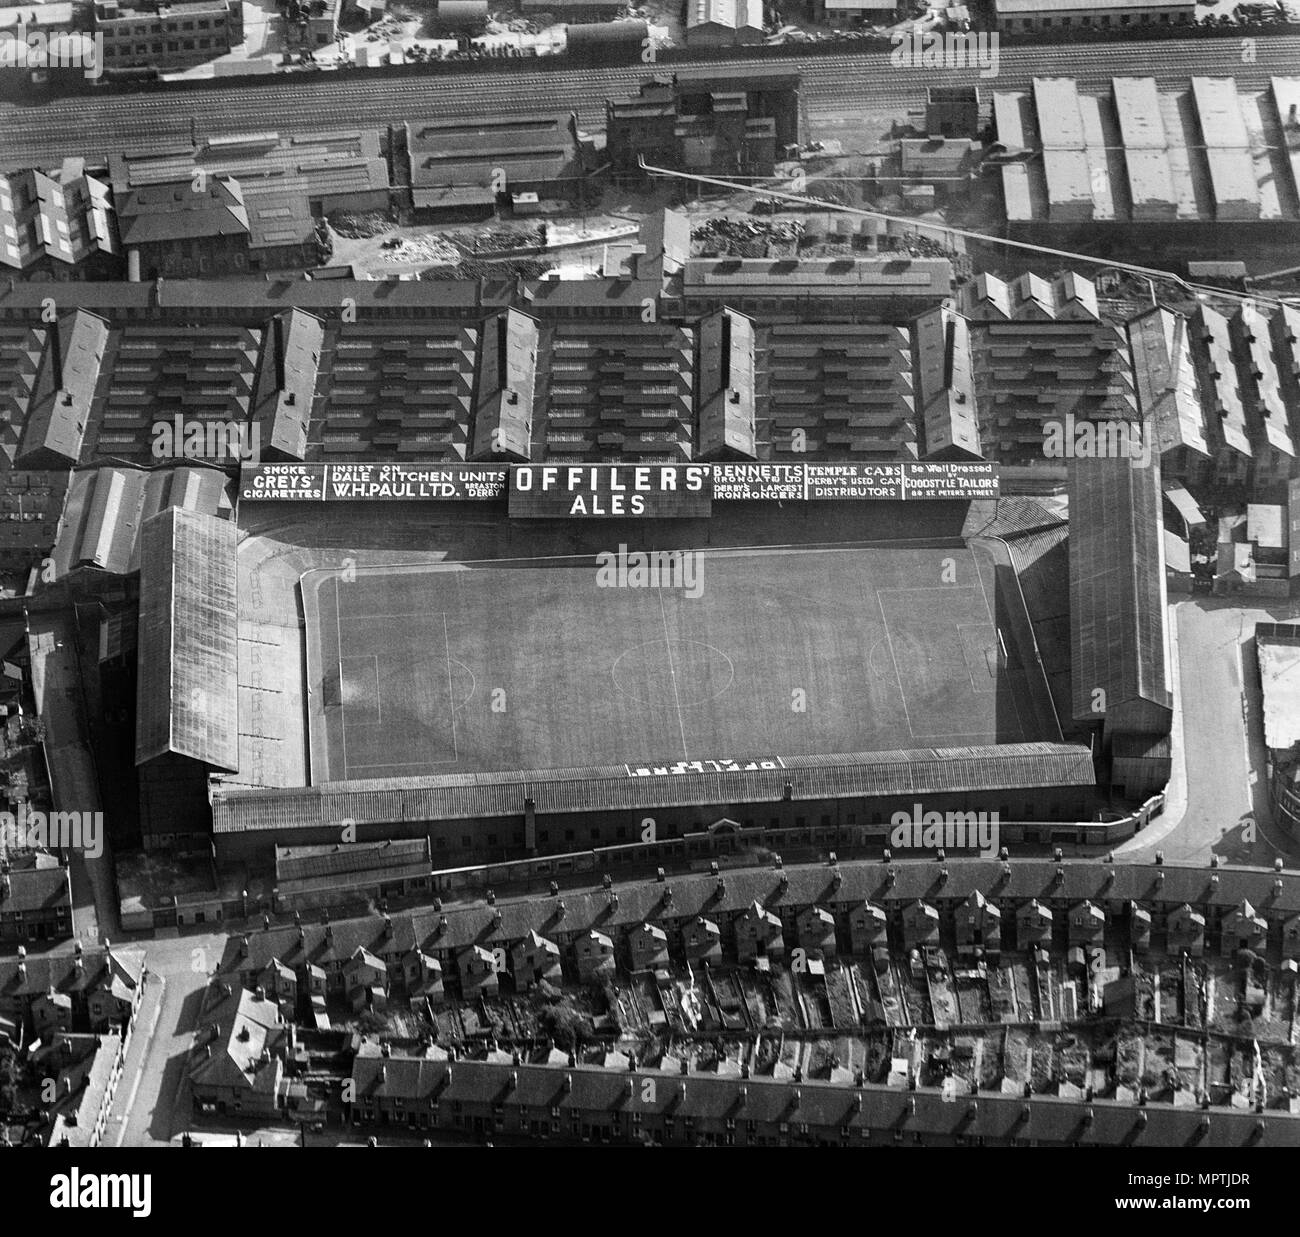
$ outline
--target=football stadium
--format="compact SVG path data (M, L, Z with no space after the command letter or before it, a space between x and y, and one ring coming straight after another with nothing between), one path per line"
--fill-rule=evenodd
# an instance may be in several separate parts
M784 465L771 490L737 485L735 465L676 465L681 475L646 487L639 516L614 516L620 496L631 506L643 468L609 465L610 480L560 468L554 494L523 467L412 470L280 464L245 466L238 523L238 752L210 755L212 830L219 859L264 861L278 847L422 837L442 868L725 831L746 839L879 844L894 810L989 808L1009 822L1033 822L1032 840L1076 839L1075 822L1092 819L1097 781L1092 752L1069 722L1068 619L1063 607L1036 626L1023 590L1051 577L1064 595L1065 523L1039 501L1000 497L991 465L921 465L914 477L859 465L857 478L831 480ZM174 823L159 798L143 805L157 837ZM688 488L687 467L704 478L698 492ZM928 487L921 469L949 480Z

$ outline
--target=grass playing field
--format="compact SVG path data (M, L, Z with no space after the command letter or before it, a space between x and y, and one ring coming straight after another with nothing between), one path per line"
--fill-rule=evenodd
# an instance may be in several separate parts
M995 596L994 569L967 548L708 551L700 556L698 597L681 588L602 587L594 560L567 559L310 573L301 581L307 622L313 781L710 759L749 759L1056 739L1043 727L1045 688L1000 618L1009 600Z

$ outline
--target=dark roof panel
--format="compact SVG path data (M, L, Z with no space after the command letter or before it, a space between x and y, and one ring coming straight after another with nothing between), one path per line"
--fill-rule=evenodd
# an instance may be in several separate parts
M1161 557L1162 524L1158 469L1154 464L1118 457L1072 460L1069 467L1070 537L1070 606L1073 714L1076 721L1100 721L1121 705L1144 702L1162 711L1173 708L1166 663L1164 585Z

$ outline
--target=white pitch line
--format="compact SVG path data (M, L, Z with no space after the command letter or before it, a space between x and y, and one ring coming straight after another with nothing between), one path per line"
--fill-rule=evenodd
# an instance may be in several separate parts
M343 773L345 781L348 776L348 767L346 741L346 706L343 700L343 643L341 633L341 597L339 591L339 578L337 573L334 578L336 594L336 628L340 697L339 715L341 728Z
M671 639L666 617L666 611L663 600L663 590L659 589L659 596L671 682L672 682L676 711L679 724L679 730L683 746L684 760L690 760L685 732L675 671L671 649Z
M449 634L445 612L441 614L444 630L444 647L448 689L448 702L453 736L453 763L459 762L455 717L456 708L453 689L449 639Z
M881 613L882 620L885 630L886 640L900 693L900 698L904 711L910 737L914 740L917 738L910 720L910 713L907 706L905 693L892 644L892 639L889 629L880 589L877 589L877 603Z

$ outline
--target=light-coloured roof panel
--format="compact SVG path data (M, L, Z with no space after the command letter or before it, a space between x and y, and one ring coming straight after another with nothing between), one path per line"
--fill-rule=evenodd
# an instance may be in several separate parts
M1033 83L1033 94L1042 144L1047 149L1083 150L1086 144L1084 130L1079 108L1079 99L1075 80L1070 78L1034 78Z
M1235 79L1226 77L1192 77L1193 98L1205 146L1248 149L1249 138L1242 115Z
M1112 90L1116 112L1124 145L1129 149L1164 149L1168 142L1160 112L1158 91L1154 78L1112 78Z

